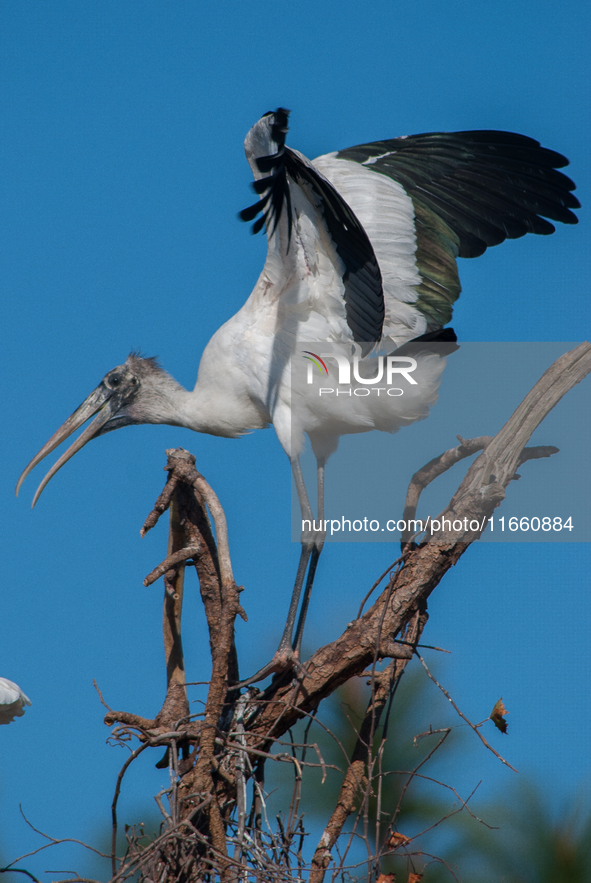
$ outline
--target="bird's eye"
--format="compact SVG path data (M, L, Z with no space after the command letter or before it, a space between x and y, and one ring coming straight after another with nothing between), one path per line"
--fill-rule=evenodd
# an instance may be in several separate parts
M121 375L119 374L114 374L109 377L109 385L113 388L115 388L120 384L121 380Z

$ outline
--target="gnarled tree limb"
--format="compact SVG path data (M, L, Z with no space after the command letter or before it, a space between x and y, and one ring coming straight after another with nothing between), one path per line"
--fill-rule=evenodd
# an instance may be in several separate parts
M273 699L253 718L250 733L264 741L271 736L278 738L305 712L312 710L341 684L364 669L372 661L381 624L382 640L396 637L417 610L421 608L449 568L453 566L482 531L462 531L459 538L450 537L450 532L438 532L406 556L403 568L395 572L388 585L374 604L361 618L349 624L347 630L335 641L318 649L305 664L305 672L295 697L292 685L281 685L273 694ZM438 516L438 520L475 519L484 524L505 496L505 489L514 476L524 449L532 433L562 397L591 371L591 344L585 342L559 358L547 370L471 467L446 509Z

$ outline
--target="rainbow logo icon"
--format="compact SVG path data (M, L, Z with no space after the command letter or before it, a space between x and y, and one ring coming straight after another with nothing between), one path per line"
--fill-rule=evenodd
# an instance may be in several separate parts
M312 352L308 351L304 351L305 355L304 354L304 358L311 362L319 369L320 373L328 376L329 372L325 363L320 356Z

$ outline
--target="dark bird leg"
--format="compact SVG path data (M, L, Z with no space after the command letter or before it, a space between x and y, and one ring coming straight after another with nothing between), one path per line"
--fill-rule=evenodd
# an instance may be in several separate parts
M325 531L302 532L302 547L286 623L279 646L271 661L247 680L240 682L239 687L262 680L272 673L279 673L301 668L299 660L304 625L318 560L324 543ZM312 512L301 469L299 459L293 459L291 463L303 521L307 519L313 527ZM318 461L317 471L318 489L318 515L321 529L324 517L324 462ZM301 610L294 636L294 625L304 582L305 587Z
M317 564L324 545L325 533L323 529L324 517L324 461L317 460L317 482L318 516L319 531L315 532L315 538L311 553L307 579L300 613L292 646L295 657L299 662L300 657L304 626L307 614L311 592L315 576Z

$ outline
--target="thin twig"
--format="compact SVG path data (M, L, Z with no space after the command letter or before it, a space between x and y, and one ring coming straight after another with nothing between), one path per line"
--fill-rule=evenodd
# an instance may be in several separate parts
M200 549L200 545L190 545L173 553L154 569L150 573L143 581L144 586L148 587L171 569L175 567L179 564L183 563L199 554Z
M41 836L50 841L50 842L32 851L22 855L13 860L14 861L5 867L11 870L11 866L16 863L56 844L67 842L76 843L103 858L109 858L110 856L101 852L97 849L80 840L73 838L55 838L45 833L33 825L26 816L22 808L22 804L19 804L19 810L25 822L30 828Z
M113 710L108 706L103 697L103 695L101 691L98 687L97 683L95 679L93 679L93 684L99 696L100 702L109 712Z
M20 869L9 866L5 868L0 868L0 873L19 873L27 875L30 878L36 883L40 883L37 877L28 871L24 869ZM94 880L93 883L97 883Z
M145 743L134 750L125 762L118 775L113 799L111 807L112 823L111 852L111 862L112 876L115 877L117 872L116 844L117 834L117 804L121 789L121 784L124 776L131 763L151 744Z
M167 812L162 803L161 796L164 794L170 794L172 788L163 788L154 798L163 816L166 820L172 824L174 824L172 819L169 813Z
M486 747L504 764L515 772L519 772L498 753L487 741L480 732L478 726L472 723L462 712L453 700L450 695L434 677L429 670L423 658L422 658L418 652L416 654L429 677L443 693L461 718L469 725L478 736Z
M364 607L367 601L386 576L390 574L394 567L395 567L404 561L405 555L403 554L396 559L381 575L373 584L362 600L357 614L355 618L356 620L360 619Z

